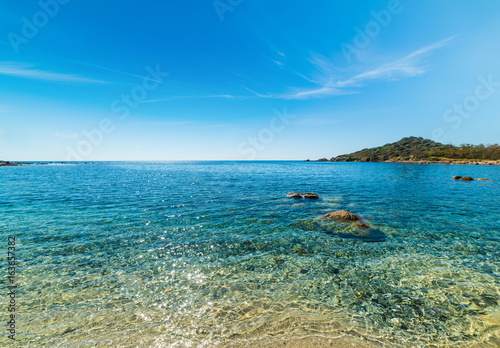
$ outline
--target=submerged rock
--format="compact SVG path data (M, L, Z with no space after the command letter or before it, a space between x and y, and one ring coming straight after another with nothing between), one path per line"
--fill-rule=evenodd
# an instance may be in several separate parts
M480 181L492 181L490 179L478 178L474 179Z
M304 231L317 231L343 238L350 239L357 239L366 242L382 242L386 240L386 235L381 231L375 228L371 228L363 223L359 220L363 227L357 224L359 222L347 221L349 222L353 222L352 227L354 228L339 228L339 226L330 225L314 221L304 221L292 224L296 227ZM302 246L298 246L294 248L294 252L302 255L306 253Z
M367 227L363 229L355 229L351 231L347 232L343 232L339 233L339 237L346 238L353 238L361 240L365 242L382 242L386 240L386 235L381 231L377 229Z
M368 225L363 222L363 220L359 220L355 222L355 223L357 227L362 229L366 229L371 228Z

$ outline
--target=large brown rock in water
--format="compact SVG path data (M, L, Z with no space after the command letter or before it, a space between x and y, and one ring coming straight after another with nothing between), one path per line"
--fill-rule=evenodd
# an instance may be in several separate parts
M471 181L475 180L473 178L469 176L464 176L466 177L463 177L459 180L466 181Z
M302 198L301 194L300 194L296 192L290 192L285 196L293 198Z
M322 219L335 220L340 220L348 222L359 221L360 219L358 215L349 212L345 210L337 210L339 211L330 212L324 215Z
M337 220L347 222L354 222L357 227L359 228L366 229L370 228L361 217L355 214L349 212L345 210L340 210L338 211L330 212L324 215L322 218L328 220Z

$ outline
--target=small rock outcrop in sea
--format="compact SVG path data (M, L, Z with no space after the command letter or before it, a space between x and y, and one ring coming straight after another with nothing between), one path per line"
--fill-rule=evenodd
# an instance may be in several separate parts
M369 228L369 227L360 216L357 215L349 212L345 210L337 210L339 211L330 212L324 215L322 218L328 220L338 220L346 222L353 222L355 223L357 227L365 229L365 228Z
M462 177L460 176L453 176L452 178L453 180L470 181L478 180L479 181L490 181L490 179L478 178L475 179L469 176Z
M319 197L317 194L309 192L307 193L300 193L294 192L290 192L285 196L292 198L298 198L315 199L319 199Z

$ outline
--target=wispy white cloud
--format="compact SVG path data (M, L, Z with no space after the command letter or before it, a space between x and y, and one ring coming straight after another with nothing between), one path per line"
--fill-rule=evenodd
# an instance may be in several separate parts
M329 86L330 85L326 85L318 88L309 89L305 89L299 90L295 92L280 95L280 99L305 99L313 97L319 98L320 97L324 97L338 95L342 95L355 94L360 93L356 91L343 89Z
M267 95L256 92L244 86L242 87L251 93L255 96L261 98L271 98L274 96L270 95Z
M264 94L258 93L247 88L251 93L260 98L297 99L320 98L337 95L353 94L360 93L356 90L369 80L393 80L421 75L427 71L424 63L424 58L431 52L449 43L455 37L451 37L421 48L398 60L375 67L356 74L351 73L351 75L335 66L331 60L314 52L308 60L313 67L312 73L308 75L302 74L298 72L293 72L313 85L307 88L289 88L289 92L278 94Z
M115 69L85 62L80 61L56 55L50 54L46 52L34 51L40 54L60 60L80 65L97 69L118 74L132 77L137 78L141 80L146 80L158 83L163 85L167 85L163 81L157 80L151 77L148 77L148 75L142 76L128 72ZM101 83L110 83L105 81L101 81Z
M71 74L67 74L43 70L37 69L32 65L24 63L8 62L0 62L0 75L12 76L14 77L52 82L65 83L73 83L96 84L105 84L109 83L105 81L92 79L77 75Z
M81 135L76 133L65 133L56 132L52 133L52 135L57 137L65 139L72 140L80 138Z
M422 64L422 58L428 53L447 44L447 43L455 37L451 37L447 39L422 48L415 51L403 58L368 71L359 74L353 77L349 80L343 82L343 84L350 84L359 81L374 79L394 79L404 77L411 77L420 75L426 72L425 68Z
M306 99L312 97L323 97L337 95L355 94L359 92L334 87L327 85L308 89L304 89L292 88L288 93L274 94L262 94L245 87L244 88L253 94L257 97L261 98L284 99L284 100L301 99Z

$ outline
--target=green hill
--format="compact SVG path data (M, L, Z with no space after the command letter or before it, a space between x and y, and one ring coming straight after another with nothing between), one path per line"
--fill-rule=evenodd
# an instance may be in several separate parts
M378 147L368 149L364 149L350 154L343 155L330 159L330 161L363 162L402 161L420 161L424 160L433 161L456 160L500 160L500 146L497 144L487 146L483 145L474 145L466 144L459 146L447 145L443 144L419 137L406 137L397 142L388 144Z

